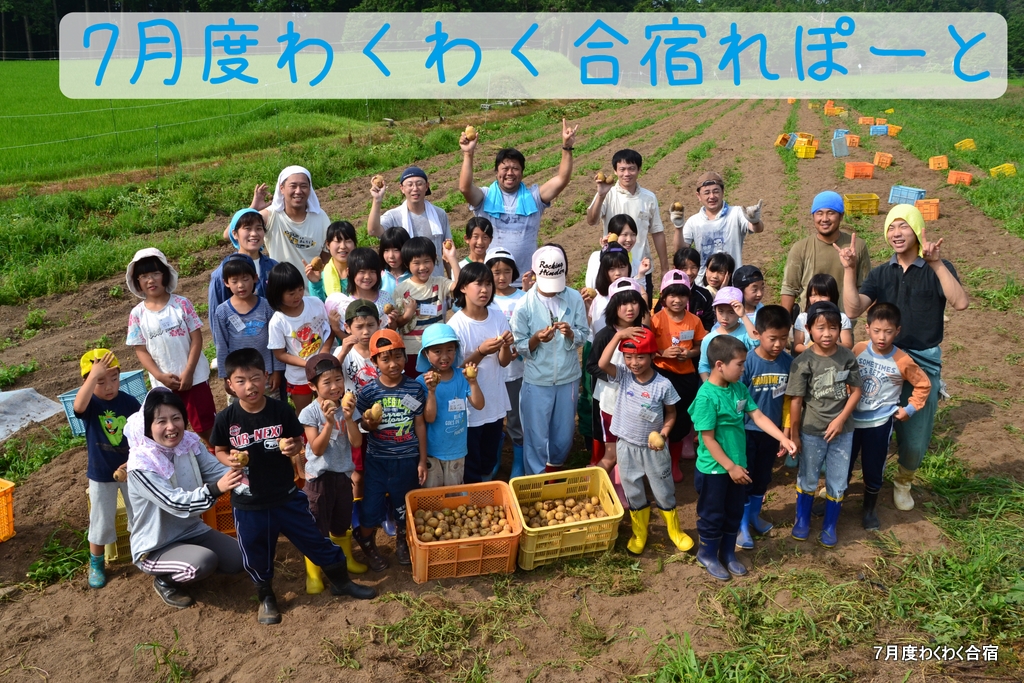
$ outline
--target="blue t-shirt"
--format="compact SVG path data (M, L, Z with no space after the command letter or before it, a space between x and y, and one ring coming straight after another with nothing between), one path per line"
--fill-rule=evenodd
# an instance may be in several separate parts
M794 359L784 351L773 361L768 361L755 352L748 353L741 382L746 385L759 410L763 413L778 427L782 428L783 407L790 368ZM745 420L745 430L762 431L748 416Z
M211 326L216 350L219 378L226 378L226 358L231 352L244 348L251 348L256 350L262 355L267 372L284 371L284 364L277 360L268 347L269 337L268 324L275 313L265 298L259 296L257 303L248 313L243 314L238 312L231 303L230 298L219 305L212 315Z
M429 456L445 462L465 457L468 452L468 398L472 389L461 368L455 368L451 380L439 382L435 391L437 407L435 420L431 423L427 423L427 451ZM427 391L423 374L416 381Z
M383 406L383 417L379 427L367 434L365 457L393 459L419 457L419 445L415 429L415 417L422 415L427 393L422 385L416 381L404 376L400 385L394 388L383 385L378 377L358 391L356 408L357 418L361 421L362 413L378 402Z
M113 472L128 460L129 446L123 434L123 429L129 416L139 411L141 407L136 398L122 390L111 402L92 396L85 412L74 414L84 422L88 456L87 479L98 482L113 482Z
M707 359L707 349L710 342L714 337L724 333L720 327L716 327L705 336L701 344L701 352L698 367L698 373L711 373L711 368ZM744 325L740 322L733 331L728 334L742 341L748 351L753 350L757 343L748 336Z

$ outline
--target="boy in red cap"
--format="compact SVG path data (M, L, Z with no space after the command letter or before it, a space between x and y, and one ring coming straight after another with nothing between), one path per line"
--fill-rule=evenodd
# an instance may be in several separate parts
M632 525L632 537L626 547L631 554L640 554L645 547L650 517L650 507L642 481L646 475L658 507L665 518L670 539L681 552L691 549L694 541L680 528L676 507L675 489L666 441L676 419L675 406L681 399L670 381L655 371L652 359L659 352L654 332L643 327L632 327L619 330L601 354L599 366L619 387L610 430L618 437L616 455L622 487L628 500ZM612 364L612 356L617 348L624 354L624 365Z
M397 528L395 556L400 565L411 565L406 535L405 498L409 491L425 484L427 475L427 454L426 423L423 415L427 396L424 386L404 374L407 360L403 338L393 330L383 328L372 335L369 346L370 355L380 375L357 392L356 417L367 436L363 460L364 492L360 514L360 532L356 536L372 570L381 571L388 566L387 560L380 555L375 539L377 528L384 522L389 496Z

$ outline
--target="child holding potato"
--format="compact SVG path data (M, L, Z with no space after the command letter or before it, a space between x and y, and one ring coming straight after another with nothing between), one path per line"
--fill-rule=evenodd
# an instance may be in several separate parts
M647 478L657 505L666 521L669 538L680 551L686 551L693 547L693 540L681 530L676 508L675 490L666 440L676 419L675 405L681 400L671 382L655 371L653 360L659 351L654 332L644 327L627 327L617 331L604 349L598 362L599 368L618 386L611 430L617 437L616 456L621 484L629 503L633 534L627 545L627 551L638 556L646 545L651 510L643 484L643 477ZM612 364L612 358L616 350L621 351L625 361L621 364Z

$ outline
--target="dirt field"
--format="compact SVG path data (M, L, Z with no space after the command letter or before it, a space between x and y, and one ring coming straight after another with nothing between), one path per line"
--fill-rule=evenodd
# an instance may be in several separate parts
M411 611L395 601L360 602L305 594L301 556L286 542L281 542L276 586L285 621L278 627L256 624L254 590L247 576L215 577L195 588L196 607L171 611L154 595L150 580L130 565L116 565L105 590L89 591L84 574L38 593L18 591L0 604L0 680L155 680L152 656L143 651L134 663L134 646L154 640L169 646L178 631L183 661L199 681L451 680L474 662L411 653L368 626L396 622ZM724 608L712 597L722 588L689 558L674 557L661 519L652 522L652 539L639 566L644 591L630 595L606 595L617 586L599 586L554 567L516 573L511 585L537 593L536 615L524 614L508 627L513 639L477 635L473 645L487 654L488 681L614 681L649 670L650 645L667 634L688 632L698 653L726 648L724 634L708 625L708 615ZM691 215L698 205L691 185L701 171L729 166L743 174L725 198L737 206L764 200L765 233L746 239L744 262L765 266L782 252L778 235L787 198L782 161L772 146L791 109L783 102L710 101L693 106L646 102L580 119L579 141L598 125L661 116L655 124L577 159L575 179L545 215L545 232L568 251L572 276L579 272L601 235L572 209L594 195L587 164L599 161L607 172L613 151L631 146L647 157L674 133L713 119L709 127L644 171L640 183L658 195L665 223L669 226L667 206L680 199ZM1021 441L1002 426L1024 424L1024 374L1007 356L1019 350L1024 321L1018 313L982 309L975 298L969 311L947 313L944 378L956 404L948 414L959 451L977 473L1016 475ZM941 200L942 218L927 225L929 239L944 238L943 252L963 275L979 268L995 268L1024 282L1024 245L944 185L944 178L903 150L897 139L873 139L874 149L893 153L897 163L874 180L844 180L825 147L832 136L819 116L803 106L797 128L822 137L823 157L798 162L797 230L810 232L809 208L813 195L824 189L879 194L884 215L890 185L919 186ZM0 361L10 364L37 360L40 369L18 382L52 398L76 385L77 359L91 342L107 334L126 369L140 366L123 345L127 315L135 299L110 297L111 287L125 284L121 277L85 286L75 295L52 297L1 310L0 339L13 336L29 309L45 308L50 325L33 338L0 353ZM0 545L0 586L20 582L50 534L63 523L82 530L86 525L86 451L78 448L44 467L15 491L16 537ZM751 566L818 567L837 580L851 580L879 554L853 514L843 514L839 528L840 545L834 550L795 542L787 535L794 513L793 471L778 469L765 511L780 527L744 559ZM406 569L395 566L380 575L365 576L383 592L407 592L437 607L462 606L462 612L497 603L493 577L415 585ZM906 514L894 511L888 485L879 504L884 533L891 531L909 552L939 547L944 537L923 513L929 494L917 489L918 508ZM364 223L368 196L362 181L316 190L331 217ZM894 672L875 660L870 648L803 654L850 669L856 680L893 680ZM205 302L209 271L231 249L227 245L201 253L208 270L182 279L178 292L196 302ZM457 190L456 151L420 163L442 168L430 178L436 197ZM684 529L695 534L695 494L690 471L677 489ZM484 139L477 160L477 184L487 184L494 146ZM527 146L539 155L558 149L557 125L550 135ZM709 158L691 165L686 154L708 139L716 142ZM220 233L228 219L217 217L188 230ZM451 211L452 226L464 225L469 215L464 204ZM862 485L855 479L848 507L859 509ZM868 150L852 149L850 161L870 161ZM526 182L544 182L553 172L530 176L529 153ZM869 222L880 238L883 215ZM60 415L46 422L52 430L65 422ZM629 536L628 521L620 530L620 546ZM344 668L350 653L361 669Z

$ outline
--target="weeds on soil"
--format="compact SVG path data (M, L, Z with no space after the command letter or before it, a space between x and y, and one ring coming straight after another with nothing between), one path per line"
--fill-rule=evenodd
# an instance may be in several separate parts
M154 660L154 671L159 674L165 673L165 683L180 683L192 680L194 674L177 658L190 656L188 652L178 647L179 637L178 631L174 628L174 637L170 646L166 646L158 641L137 644L134 649L133 660L137 665L137 659L140 652L148 651L152 653Z
M0 457L0 476L17 484L24 482L31 474L64 452L84 445L85 438L73 436L69 427L64 426L55 434L47 429L43 429L49 437L43 441L35 441L31 437L23 439L11 438L4 443L4 449Z
M32 563L27 573L28 580L39 587L43 587L61 581L71 579L78 570L89 561L89 548L86 533L65 526L51 534L44 547L42 558ZM64 545L57 536L58 532L63 530L73 537L72 545Z
M29 361L31 362L14 365L6 365L0 361L0 390L12 386L16 383L17 379L38 369L38 363L34 360Z
M611 550L596 558L587 558L565 561L561 568L566 576L585 579L585 585L596 592L610 596L632 595L643 591L645 587L641 577L642 573L640 561L632 558L616 550Z

